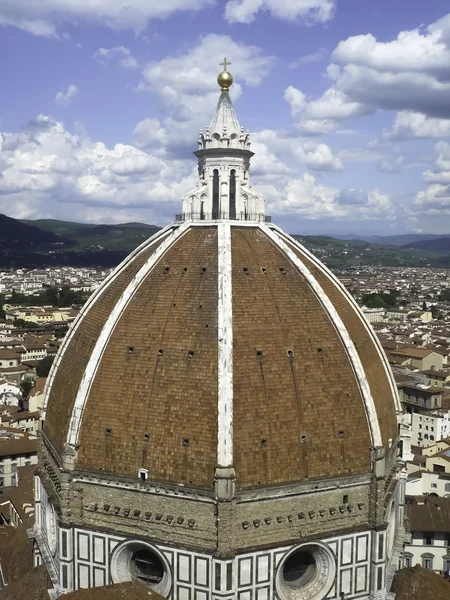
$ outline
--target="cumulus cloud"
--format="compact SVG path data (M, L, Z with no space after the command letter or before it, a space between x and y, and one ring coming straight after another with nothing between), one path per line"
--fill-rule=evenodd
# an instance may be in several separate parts
M418 192L415 198L412 209L417 212L434 215L442 211L446 213L450 212L450 144L442 141L435 145L436 156L433 169L427 170L423 173L424 181L429 184L427 188Z
M301 178L290 180L285 187L275 205L275 212L286 213L295 213L303 218L314 220L327 218L333 220L351 219L374 220L382 218L392 218L394 214L394 209L389 197L376 189L365 192L361 190L341 190L318 183L313 175L306 173Z
M129 0L125 3L121 0L41 0L35 3L28 0L0 0L0 25L12 25L33 34L48 37L59 37L58 27L67 22L90 22L105 25L114 29L133 29L137 31L143 30L150 19L164 19L175 13L182 11L198 11L214 4L216 0L168 0L160 1L138 0Z
M450 119L442 119L433 117L429 117L424 114L411 111L401 111L396 114L393 126L391 131L384 131L383 138L393 140L402 140L410 138L440 138L450 136Z
M55 99L56 104L67 104L80 92L77 86L73 84L70 84L66 91L60 91L56 94Z
M296 122L298 132L304 135L319 135L334 132L347 120L351 118L374 113L376 109L372 106L353 101L347 96L341 92L333 88L329 88L322 96L314 100L308 100L305 94L293 86L289 86L285 91L284 98L289 104L292 116Z
M253 160L256 164L261 165L261 159L257 156L272 157L263 162L267 173L277 173L298 172L299 164L314 171L339 171L344 167L340 158L336 157L332 149L325 143L299 137L290 132L286 132L274 130L265 130L252 134L252 142L257 153Z
M268 12L274 17L279 19L291 21L301 21L309 25L316 23L324 23L330 20L334 16L335 0L229 0L226 5L225 10L225 17L231 23L251 23L260 12Z
M191 160L168 162L131 145L117 143L112 149L83 135L77 135L66 130L63 124L48 117L41 115L20 132L4 132L0 134L0 212L9 212L11 206L19 207L16 215L30 218L47 216L96 221L108 220L118 221L142 219L160 223L169 220L178 209L178 204L183 193L195 185L195 166Z
M425 28L399 32L397 39L386 42L380 42L371 34L357 35L340 42L332 54L328 74L334 82L334 87L351 98L355 102L372 105L385 109L407 110L442 119L450 118L450 14Z
M263 54L260 48L238 43L228 36L209 34L200 39L197 44L181 54L167 57L158 62L153 62L144 67L140 88L156 94L167 116L160 120L154 118L146 119L139 123L134 132L136 144L143 148L167 155L186 156L192 149L193 143L201 128L206 129L218 99L217 73L218 69L217 58L226 55L233 56L231 72L239 74L239 79L250 86L256 86L262 83L264 77L269 74L275 58ZM231 89L232 100L238 99L242 93L242 87L238 79Z
M112 61L116 61L121 67L129 69L137 69L139 66L137 61L129 49L123 46L117 46L110 48L99 48L94 54L94 58L100 63L104 65Z

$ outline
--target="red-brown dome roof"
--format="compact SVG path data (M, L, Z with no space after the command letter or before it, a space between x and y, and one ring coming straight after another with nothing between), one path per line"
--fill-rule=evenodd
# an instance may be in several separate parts
M371 448L396 442L398 399L388 365L375 336L352 298L318 260L276 227L261 223L217 222L192 223L168 227L140 247L108 278L86 305L59 352L47 386L44 432L58 454L68 444L77 448L76 469L135 479L138 469L146 469L150 480L212 489L215 467L234 465L238 489L278 484L371 471Z

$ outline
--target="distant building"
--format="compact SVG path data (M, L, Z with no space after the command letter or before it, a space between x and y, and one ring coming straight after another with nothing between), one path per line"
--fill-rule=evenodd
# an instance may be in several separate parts
M438 387L443 387L450 382L450 371L443 371L431 369L432 370L425 370L420 372L426 377L424 382L426 385Z
M6 487L15 486L17 481L17 468L37 464L37 436L31 434L19 432L10 429L8 430L0 430L0 487Z
M423 568L440 573L450 570L450 498L428 497L421 500L413 499L411 504L405 504L405 514L407 521L407 527L411 534L410 542L405 544L404 557L404 565L410 567L419 563ZM449 599L450 597L450 584L449 586Z
M385 309L381 308L375 308L371 309L364 307L363 306L362 310L366 318L370 323L381 322L384 320L385 314L386 313Z
M444 355L429 349L413 347L407 347L409 348L404 348L393 350L389 353L393 356L404 360L405 363L409 362L414 367L421 371L434 369L438 370L442 370L444 363Z

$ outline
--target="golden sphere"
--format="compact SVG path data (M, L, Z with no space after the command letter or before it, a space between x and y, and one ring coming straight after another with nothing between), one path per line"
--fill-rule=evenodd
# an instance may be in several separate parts
M220 73L217 79L219 86L224 90L228 90L230 86L231 86L233 82L233 78L231 74L227 71L222 71L224 72Z

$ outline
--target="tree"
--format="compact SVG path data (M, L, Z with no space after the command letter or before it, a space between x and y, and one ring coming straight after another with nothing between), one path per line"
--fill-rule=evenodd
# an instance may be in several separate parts
M426 312L427 310L427 305L426 301L423 301L422 308L422 310Z
M36 373L38 377L47 377L49 373L54 360L54 355L49 355L42 359L36 366Z
M20 386L24 397L27 398L31 390L34 386L33 381L29 379L23 379L21 382Z

